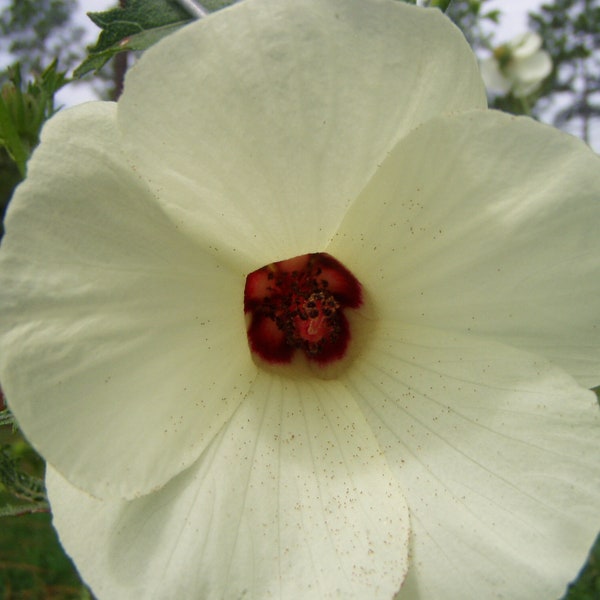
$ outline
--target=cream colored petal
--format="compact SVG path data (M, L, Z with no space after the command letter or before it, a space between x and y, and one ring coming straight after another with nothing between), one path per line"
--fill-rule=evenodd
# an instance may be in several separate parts
M505 77L500 70L497 60L493 56L480 61L480 67L481 75L487 89L492 93L504 95L508 93L512 86L512 81Z
M529 31L531 32L526 32L516 37L506 45L511 49L511 55L516 59L524 59L536 53L541 47L543 40L539 34Z
M154 490L194 461L238 405L257 371L249 356L242 313L244 277L213 254L201 240L191 241L165 216L153 195L123 159L115 126L116 106L110 103L92 103L63 112L46 125L41 145L30 162L28 180L19 187L9 208L0 258L0 380L10 406L28 438L47 460L79 486L98 496L134 496Z
M67 552L73 557L81 573L101 600L196 598L220 600L241 598L322 599L326 598L389 599L398 590L406 572L408 533L407 508L397 482L391 475L363 415L338 381L285 380L262 371L249 396L197 463L158 492L130 502L97 501L80 492L50 469L47 483L56 526Z
M549 75L552 70L552 61L550 55L544 51L539 51L515 63L510 69L511 74L515 81L515 95L528 95L537 89L545 78Z
M179 227L190 230L194 236L213 240L216 247L248 257L254 267L311 251L320 251L339 223L347 207L394 144L412 128L438 114L485 106L485 96L474 56L460 33L439 10L418 9L393 0L252 0L221 11L169 37L148 51L129 73L119 108L119 123L133 163Z
M384 318L406 324L417 324L465 334L480 334L545 356L562 366L588 388L600 383L600 276L600 238L596 233L600 215L600 159L581 141L525 118L517 118L490 111L474 112L429 122L400 143L351 209L327 251L348 266L377 303Z
M398 597L403 600L463 600L467 598L506 598L524 600L561 597L581 567L599 529L600 475L600 414L594 394L580 388L568 375L539 358L486 340L383 321L369 350L348 374L349 385L378 438L408 499L412 525L410 569L405 588Z

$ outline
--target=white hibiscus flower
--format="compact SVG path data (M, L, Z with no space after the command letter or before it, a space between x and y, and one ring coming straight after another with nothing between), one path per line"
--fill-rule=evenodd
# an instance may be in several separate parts
M458 600L473 598L549 599L560 596L584 560L599 525L599 419L595 396L584 388L600 383L599 288L600 162L582 142L529 120L488 111L476 61L461 35L440 12L386 0L248 0L191 25L152 48L131 71L120 103L91 103L60 113L49 124L9 210L0 258L0 381L24 432L48 461L47 483L56 529L83 576L100 598L390 598L402 587L399 598Z
M492 93L505 95L511 92L517 97L525 97L537 90L552 70L552 60L548 52L542 49L542 39L536 32L527 32L516 37L505 44L498 46L491 55L480 62L481 73L487 88Z

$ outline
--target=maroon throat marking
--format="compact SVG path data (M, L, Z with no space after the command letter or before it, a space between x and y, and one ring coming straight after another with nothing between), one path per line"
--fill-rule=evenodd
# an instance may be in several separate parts
M325 365L344 357L350 340L350 326L343 309L357 308L363 303L361 285L351 272L333 257L325 253L312 253L269 264L249 274L246 279L244 294L244 312L251 317L247 333L251 350L265 361L274 364L290 363L296 351L302 351L309 360Z

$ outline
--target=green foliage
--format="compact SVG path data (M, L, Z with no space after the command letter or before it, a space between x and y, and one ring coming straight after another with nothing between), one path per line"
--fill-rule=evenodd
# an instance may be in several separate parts
M497 24L501 13L499 10L485 10L484 5L490 0L424 0L419 4L426 7L437 8L444 12L461 30L473 48L490 47L490 42L491 34L485 31L481 26L486 20ZM400 0L410 4L416 4L418 0Z
M30 514L18 517L0 517L0 593L3 600L91 600L92 596L81 581L69 558L63 552L51 524L50 514Z
M50 511L47 499L43 479L43 461L19 433L9 408L4 408L0 413L0 442L4 442L0 447L0 496L2 500L0 504L0 517Z
M532 116L533 112L533 107L537 101L539 94L538 90L526 98L520 96L516 96L511 92L504 96L498 96L493 98L489 105L492 108L516 115L523 115Z
M58 60L62 68L66 70L75 64L78 59L74 50L81 39L85 29L72 23L72 16L77 0L12 0L11 4L0 12L0 51L11 56L12 61L19 61L26 73L42 73L42 65L48 64L48 56ZM0 81L5 81L8 76L4 72L0 77Z
M1 426L0 431L0 517L0 597L4 600L42 599L47 600L91 600L91 596L80 579L71 562L62 549L51 525L51 518L43 490L42 480L44 468L43 462L16 430L9 426Z
M592 122L600 119L600 6L596 0L557 0L540 6L539 12L530 14L530 26L542 36L546 49L553 59L553 70L541 91L544 100L537 111L538 114L549 106L559 104L564 107L554 115L553 122L557 127L572 129L577 126L579 136L586 141L590 142Z
M0 219L2 218L15 187L26 175L26 163L32 152L39 142L39 136L43 124L55 111L54 94L67 83L65 73L57 70L57 64L55 60L51 65L32 81L24 83L19 63L8 69L8 79L0 91ZM0 239L3 233L3 226L0 224Z
M19 468L19 460L15 458L12 446L6 446L0 448L0 482L5 490L17 498L24 500L31 503L31 505L24 505L25 512L36 512L47 511L49 507L47 501L44 483L42 479L27 473Z
M0 411L0 426L9 425L15 426L16 428L16 424L13 416L11 412L8 408L5 409Z
M57 71L57 63L55 60L41 75L25 85L21 73L21 68L18 63L9 69L9 80L2 88L0 95L0 146L6 149L9 154L17 164L21 173L25 175L25 164L33 149L39 142L39 135L43 122L55 113L54 95L67 81L64 72Z
M432 0L432 4L441 6L446 5L446 13L451 20L460 28L471 45L475 49L490 47L491 34L481 26L486 22L497 24L501 14L499 10L493 9L487 9L486 5L489 0Z
M486 10L484 5L490 0L424 0L418 4L427 7L437 8L444 12L461 30L473 48L476 49L484 47L489 49L490 45L491 33L487 32L482 28L482 24L487 21L497 24L502 12L496 9ZM417 4L417 0L399 0L409 4Z
M89 50L89 55L75 71L75 77L80 77L92 71L99 71L109 59L123 51L143 51L161 39L192 21L193 17L183 8L173 0L129 0L124 8L120 7L107 11L87 14L95 24L102 29L97 44ZM212 0L202 4L209 10L216 10L230 4L233 0Z
M586 565L582 570L577 580L569 586L568 591L563 600L598 600L600 597L600 535L596 540L594 547L593 547Z

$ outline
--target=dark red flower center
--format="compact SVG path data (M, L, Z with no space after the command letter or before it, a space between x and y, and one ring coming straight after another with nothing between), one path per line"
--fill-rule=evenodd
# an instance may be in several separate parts
M312 253L269 264L247 275L244 296L244 311L250 318L247 333L251 349L262 359L270 363L289 363L298 349L310 360L322 364L326 364L344 357L350 340L350 326L343 309L357 308L363 303L361 285L351 272L333 257L325 253Z

